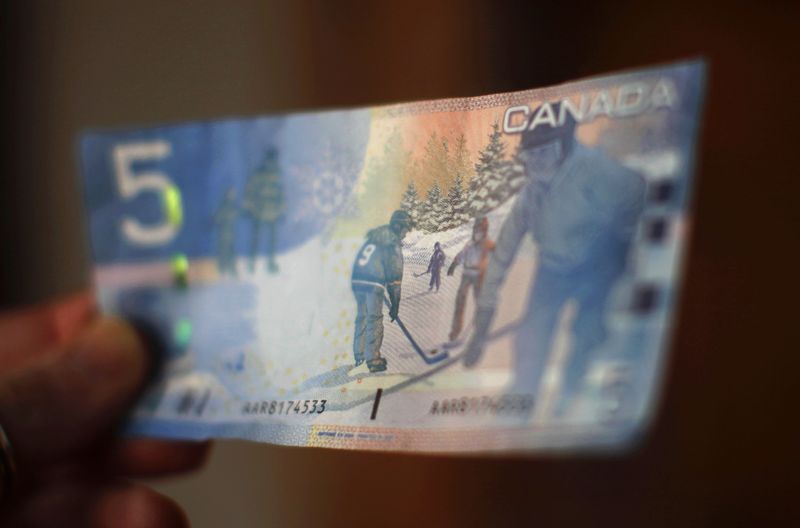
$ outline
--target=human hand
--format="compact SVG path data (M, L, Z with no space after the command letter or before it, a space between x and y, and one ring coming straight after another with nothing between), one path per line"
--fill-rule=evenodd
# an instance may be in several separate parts
M10 440L17 469L18 481L14 495L0 506L0 525L6 526L168 527L188 526L188 522L178 505L144 486L127 482L123 477L151 477L177 473L199 467L206 457L210 445L203 443L116 438L115 431L142 388L153 365L143 339L130 325L121 320L99 316L90 295L80 294L49 305L0 314L0 424Z

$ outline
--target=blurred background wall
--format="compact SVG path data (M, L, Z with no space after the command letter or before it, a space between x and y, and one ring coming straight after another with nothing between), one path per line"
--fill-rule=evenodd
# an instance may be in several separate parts
M352 106L523 89L613 70L702 55L710 61L710 80L698 172L694 232L665 393L656 421L639 448L629 455L550 458L455 458L370 454L286 448L220 441L207 469L194 476L156 485L184 505L196 527L386 525L489 526L520 525L563 526L757 526L797 519L798 462L796 289L798 235L797 102L797 3L664 2L641 5L626 1L593 3L440 1L371 2L341 1L85 1L3 2L3 165L0 195L1 305L10 309L88 287L88 267L75 150L78 133L88 127L138 125L337 106Z

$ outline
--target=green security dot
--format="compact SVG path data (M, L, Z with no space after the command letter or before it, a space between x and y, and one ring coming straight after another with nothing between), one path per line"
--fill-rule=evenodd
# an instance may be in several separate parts
M169 186L162 192L162 200L168 223L174 226L179 226L182 224L183 214L182 202L180 190L174 184Z
M173 331L173 338L175 342L179 347L184 348L188 346L191 339L193 330L191 322L185 318L180 318L175 325Z
M172 267L173 279L176 286L181 287L186 287L188 284L188 276L189 262L187 257L183 254L175 254L172 259Z

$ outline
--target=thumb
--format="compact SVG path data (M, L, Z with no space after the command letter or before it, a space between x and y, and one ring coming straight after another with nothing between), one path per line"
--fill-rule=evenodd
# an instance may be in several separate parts
M147 353L143 341L131 326L120 320L109 318L97 318L73 339L27 367L0 376L0 423L9 437L20 465L36 465L61 458L89 447L105 432L118 422L139 391L147 372Z

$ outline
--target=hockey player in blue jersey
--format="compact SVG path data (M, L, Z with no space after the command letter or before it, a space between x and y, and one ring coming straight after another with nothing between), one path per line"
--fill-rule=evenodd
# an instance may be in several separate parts
M398 317L401 295L401 284L403 273L403 259L401 243L412 226L411 216L405 211L400 210L393 212L389 224L370 230L356 257L352 270L351 283L357 304L354 339L354 358L356 367L365 361L371 373L385 371L387 367L386 359L380 353L383 337L383 312L384 296L388 294L390 302L389 316L392 322Z
M512 209L504 222L492 253L477 304L475 330L464 355L465 366L472 366L480 359L495 310L499 289L524 237L531 234L537 249L537 264L526 313L516 332L514 360L514 386L509 390L536 395L549 357L560 317L567 302L574 302L575 310L569 330L571 344L563 372L561 396L555 414L564 414L568 403L581 388L592 351L606 339L605 309L611 289L624 270L629 246L644 202L645 184L642 177L611 159L599 149L587 147L575 139L575 121L565 112L561 125L541 124L522 133L519 156L525 165L528 181L517 197ZM555 115L562 115L557 103L553 107Z

